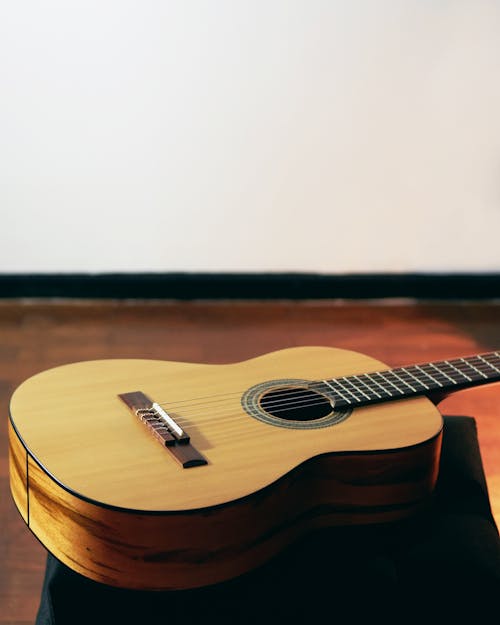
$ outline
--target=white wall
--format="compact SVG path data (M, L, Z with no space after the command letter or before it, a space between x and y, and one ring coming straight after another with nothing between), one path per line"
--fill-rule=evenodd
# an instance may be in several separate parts
M125 0L22 0L0 4L0 273L20 272L185 271L308 271L330 273L385 271L500 271L500 3L489 0L328 0Z

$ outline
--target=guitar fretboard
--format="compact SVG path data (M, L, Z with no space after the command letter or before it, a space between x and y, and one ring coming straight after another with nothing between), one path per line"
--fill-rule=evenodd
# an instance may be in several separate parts
M448 392L500 380L500 352L489 352L468 357L427 363L361 374L322 380L319 384L324 385L324 390L335 396L335 402L338 407L357 406L384 401L443 392Z

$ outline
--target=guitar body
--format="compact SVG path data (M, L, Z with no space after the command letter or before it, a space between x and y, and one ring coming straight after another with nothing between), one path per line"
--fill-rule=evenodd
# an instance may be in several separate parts
M13 394L10 406L10 471L12 496L25 522L44 546L67 566L96 581L119 587L158 590L192 588L231 579L267 561L302 535L319 527L392 521L411 515L427 504L437 480L443 418L429 398L418 397L366 406L307 420L280 419L277 412L266 422L266 411L259 407L259 396L267 387L293 385L305 381L388 369L383 363L356 352L322 347L301 347L283 350L236 364L213 365L132 359L81 362L54 368L28 379ZM118 396L140 391L162 406L190 436L190 443L206 462L186 469Z

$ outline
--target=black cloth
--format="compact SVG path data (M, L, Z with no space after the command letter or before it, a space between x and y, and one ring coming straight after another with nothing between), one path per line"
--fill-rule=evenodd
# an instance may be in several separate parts
M122 590L97 583L75 573L49 554L36 625L183 624L245 624L259 625L343 623L422 623L490 623L500 619L500 536L491 511L474 418L462 416L445 416L440 473L431 510L411 519L392 524L364 527L337 528L315 532L298 542L267 564L234 580L209 587L186 591L154 592Z

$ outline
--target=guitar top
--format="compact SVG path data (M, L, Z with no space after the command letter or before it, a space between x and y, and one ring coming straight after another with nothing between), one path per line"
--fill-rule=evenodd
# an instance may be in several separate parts
M183 510L218 505L250 494L261 489L306 460L321 453L389 449L417 444L436 435L441 428L441 415L427 399L418 398L405 401L403 405L376 405L354 412L346 419L330 427L301 428L272 426L248 414L241 403L245 391L257 385L276 380L313 380L379 369L384 366L366 357L344 351L301 348L282 352L234 365L203 365L141 360L114 360L83 362L60 367L41 373L22 384L13 395L10 408L16 430L30 454L45 471L71 492L102 504L136 510ZM160 446L118 396L138 389L159 403L187 430L194 447L209 461L206 465L183 471L165 447Z

